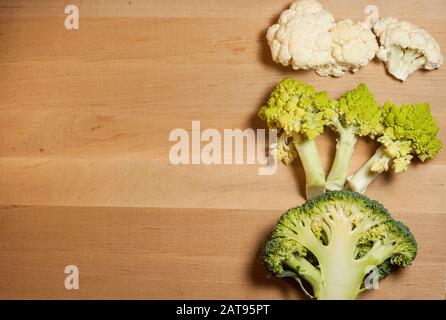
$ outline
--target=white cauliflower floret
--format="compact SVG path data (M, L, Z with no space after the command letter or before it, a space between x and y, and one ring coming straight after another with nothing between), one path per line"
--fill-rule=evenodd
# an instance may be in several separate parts
M333 59L331 55L331 47L332 39L329 31L334 24L334 18L328 11L324 10L320 4L314 0L301 0L293 3L289 8L281 13L278 23L271 26L267 32L267 37L268 43L271 49L272 57L274 61L286 66L291 65L293 69L313 69L319 66L333 64Z
M438 68L443 62L443 58L438 44L428 32L422 28L406 21L390 17L382 17L375 25L373 30L379 38L380 46L377 55L379 59L385 62L388 72L400 80L405 81L409 75L421 68L432 70Z
M367 65L375 56L378 46L375 35L370 31L364 23L354 22L350 20L345 20L335 24L333 16L327 11L315 0L300 0L293 3L290 8L282 12L278 22L270 27L267 32L267 38L271 51L273 60L285 66L291 65L293 69L315 69L319 75L340 77L348 71L355 72L360 68Z
M374 58L378 48L378 44L375 36L367 26L365 23L357 22L347 19L337 23L331 31L332 37L332 57L336 60L334 64L326 67L322 67L317 70L318 74L325 76L326 75L341 76L347 71L356 72L362 67L367 66L370 61Z

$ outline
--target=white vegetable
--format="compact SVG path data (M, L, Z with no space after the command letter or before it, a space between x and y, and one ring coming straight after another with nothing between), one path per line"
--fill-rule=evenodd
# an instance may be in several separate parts
M331 53L332 38L329 31L334 25L334 18L328 11L324 10L320 4L314 0L301 0L293 3L290 8L282 12L277 24L272 25L267 32L267 38L271 51L273 60L285 66L291 65L293 69L314 69L320 66L332 64L333 60Z
M362 67L367 66L370 61L374 58L378 48L378 44L375 36L367 26L365 23L357 22L347 19L337 23L331 31L332 37L332 56L334 59L335 63L327 67L318 68L317 73L324 76L326 75L341 76L347 71L356 72Z
M378 58L385 62L388 72L400 80L405 81L409 75L421 68L432 70L438 68L443 62L443 58L438 44L428 32L422 28L406 21L390 17L382 17L375 25L373 30L379 38L380 46L377 54Z
M378 46L375 35L370 31L364 23L354 22L350 19L335 23L332 14L324 9L316 0L300 0L293 3L290 8L282 12L278 22L270 27L267 32L267 38L271 51L273 60L285 66L291 65L293 69L315 69L319 75L340 77L348 71L355 72L370 62L375 56Z

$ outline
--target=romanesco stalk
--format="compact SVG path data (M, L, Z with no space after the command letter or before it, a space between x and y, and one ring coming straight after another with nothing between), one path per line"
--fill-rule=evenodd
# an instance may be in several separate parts
M381 122L381 114L380 109L372 94L364 84L360 84L354 89L346 93L340 98L338 103L331 106L335 111L334 116L329 123L330 128L336 132L339 136L336 148L336 152L334 162L327 178L327 190L342 190L345 184L354 150L357 140L357 136L368 136L373 137L382 133L383 129Z
M442 145L436 136L439 130L432 115L428 104L403 105L399 106L386 102L382 109L382 123L385 129L384 134L377 139L382 145L370 159L353 175L349 179L348 184L348 188L361 193L365 192L369 184L381 173L392 167L396 173L405 172L408 168L414 155L422 161L432 158L441 150Z
M355 129L351 128L348 129L344 129L340 132L340 136L336 145L336 149L335 158L331 169L329 174L327 178L327 182L326 186L327 190L342 190L344 186L354 151L354 150L357 141Z
M307 199L313 197L325 191L325 176L314 139L318 137L324 130L324 126L328 123L330 108L325 107L332 105L334 100L329 99L327 93L319 93L312 87L307 84L288 78L281 81L273 91L265 106L261 107L258 114L261 119L267 122L268 127L279 130L280 138L273 152L278 160L282 160L286 164L292 163L298 154L301 160L305 172L306 180Z
M371 182L382 172L388 170L391 158L385 151L385 147L382 146L376 150L375 154L352 176L348 177L348 188L353 191L360 193L364 193Z
M294 138L295 147L298 153L305 173L306 179L306 193L308 200L316 196L325 192L325 174L322 165L317 147L314 139L310 140L303 138L299 135L295 133Z

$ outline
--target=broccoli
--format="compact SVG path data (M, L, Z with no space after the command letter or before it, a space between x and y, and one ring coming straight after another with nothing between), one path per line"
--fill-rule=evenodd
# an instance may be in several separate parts
M269 271L278 277L294 277L305 293L311 297L322 300L327 299L355 299L358 294L367 289L364 284L365 277L378 268L378 277L383 278L395 267L407 267L415 259L417 251L416 240L407 227L392 218L388 212L381 204L355 192L343 191L331 191L308 201L300 207L290 209L283 214L262 249L262 260ZM302 282L307 282L312 288L312 294L306 290Z
M329 122L330 126L339 136L336 147L336 152L334 161L330 172L327 178L326 188L329 190L342 190L345 184L354 150L354 147L357 141L357 136L368 136L372 138L377 135L382 134L383 128L381 124L381 114L379 106L365 84L361 84L354 89L344 94L336 105L336 116Z
M436 136L439 130L431 113L429 105L426 103L411 105L407 104L399 106L386 102L382 108L382 123L384 127L384 134L377 139L382 145L368 161L352 176L348 178L348 188L357 192L364 193L370 183L381 173L388 170L391 165L396 173L405 172L410 164L414 154L422 161L432 158L441 150L442 145Z
M306 177L306 194L307 198L311 198L321 193L325 192L325 175L315 141L313 140L317 137L324 131L324 127L328 122L328 113L334 112L326 106L337 103L333 100L330 100L328 96L325 92L319 93L311 86L293 79L288 78L281 81L273 91L265 106L261 107L258 113L259 118L265 121L269 127L278 130L279 137L277 145L273 146L273 153L277 160L281 160L287 164L292 163L299 154Z

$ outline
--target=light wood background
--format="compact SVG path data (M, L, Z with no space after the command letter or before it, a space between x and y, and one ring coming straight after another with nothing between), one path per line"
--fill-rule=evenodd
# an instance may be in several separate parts
M446 66L435 72L418 72L403 84L386 75L383 64L375 62L356 74L337 79L317 77L313 72L294 72L272 63L265 39L265 30L289 4L289 0L258 0L74 1L0 0L0 298L170 298L303 299L294 282L268 278L259 261L258 250L265 236L283 211L302 202L303 174L299 164L292 167L281 166L275 176L257 176L257 165L202 165L174 166L168 162L169 132L175 128L191 129L191 120L200 120L202 128L263 128L255 113L274 85L285 76L295 76L336 97L361 82L366 83L381 103L388 99L397 103L429 101L442 129L440 135L446 143ZM446 283L446 216L445 207L446 155L442 151L433 162L413 166L406 174L381 176L369 190L368 196L381 202L398 218L410 227L419 241L419 255L413 266L382 281L379 289L362 295L362 299L444 299ZM378 6L381 14L404 18L421 25L431 32L446 52L446 2L442 0L380 1L321 1L338 18L364 19L364 7L372 3ZM80 9L80 30L66 31L64 26L66 4L77 4ZM78 265L80 272L80 290L64 289L64 267L70 264ZM334 151L334 136L328 134L317 141L327 168ZM352 167L356 167L372 153L373 144L361 140Z

